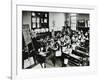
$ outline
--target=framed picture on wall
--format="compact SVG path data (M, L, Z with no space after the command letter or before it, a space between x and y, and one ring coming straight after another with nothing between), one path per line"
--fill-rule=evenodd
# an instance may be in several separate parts
M24 1L19 2L19 0L12 0L12 55L12 68L11 72L12 80L20 80L36 79L36 80L58 77L66 77L70 80L72 78L68 76L74 76L85 75L89 74L96 73L97 68L96 59L96 44L95 46L96 38L96 12L96 8L92 6L81 6L58 4L47 4L43 3L39 4L39 2L37 3L32 3Z

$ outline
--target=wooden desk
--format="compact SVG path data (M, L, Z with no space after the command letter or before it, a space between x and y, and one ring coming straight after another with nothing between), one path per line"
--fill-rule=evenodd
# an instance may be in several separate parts
M75 51L74 49L72 52L72 54L74 54L80 57L82 61L82 66L88 66L89 64L88 65L89 61L89 57L88 53L78 50ZM85 65L86 62L87 65Z
M74 57L71 55L63 53L63 58L67 58L69 62L69 64L71 64L75 66L80 66L81 63L82 65L82 60L79 59Z
M82 52L87 52L88 49L84 47L77 46L77 50L84 51Z
M81 58L85 58L89 57L88 53L78 50L74 50L73 49L72 54L74 54L81 57Z

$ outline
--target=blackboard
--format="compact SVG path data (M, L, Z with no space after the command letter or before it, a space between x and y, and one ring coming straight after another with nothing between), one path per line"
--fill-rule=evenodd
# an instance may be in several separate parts
M22 32L24 39L26 45L28 45L31 41L30 29L28 24L26 24L22 26Z

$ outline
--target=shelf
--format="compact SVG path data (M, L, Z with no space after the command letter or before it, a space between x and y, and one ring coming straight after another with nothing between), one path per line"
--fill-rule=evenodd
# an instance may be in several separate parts
M31 21L32 27L30 27L35 29L36 27L36 29L39 28L49 28L49 13L47 12L30 12L32 13L31 17L32 19L32 23Z

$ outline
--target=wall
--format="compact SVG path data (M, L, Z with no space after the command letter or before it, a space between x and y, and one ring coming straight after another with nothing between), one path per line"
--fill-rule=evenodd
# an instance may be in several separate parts
M50 12L49 15L49 24L50 32L52 30L53 26L53 19L55 21L55 25L54 29L55 31L63 29L62 28L62 26L64 26L65 17L64 13L52 12ZM23 12L23 24L29 24L30 30L31 28L31 12Z
M62 26L64 26L65 18L65 14L64 13L54 12L50 12L49 15L49 29L51 32L53 28L54 31L61 31L62 30ZM29 12L25 11L21 14L23 15L22 18L22 24L24 25L25 24L29 24L30 30L31 28L31 12L27 11ZM52 33L52 37L54 34L55 33ZM55 25L53 23L54 21Z
M89 14L78 14L76 15L76 20L85 20L86 21L86 20L89 20L90 17L89 17ZM68 26L70 26L72 23L75 23L75 22L73 22L73 20L72 20L73 18L71 17L70 13L69 14L67 13L67 14L65 14L65 16L68 23ZM85 27L87 27L87 26L89 27L88 25L89 25L89 23L88 24L85 22ZM74 28L75 28L75 26L71 26L71 29L73 27L74 30L75 30ZM74 21L75 21L75 17L74 17ZM71 19L71 22L70 22L70 19ZM71 24L70 24L71 23ZM77 24L77 23L76 23ZM76 27L77 27L77 26Z
M25 24L29 24L30 30L31 28L31 12L27 11L29 12L23 12L23 18L22 16L23 22L23 26Z
M88 14L78 14L77 16L77 20L85 20L85 27L90 27L90 22L89 24L90 20L90 15ZM87 23L87 21L88 21L88 22Z
M89 20L89 14L78 14L77 17L78 20L85 19L85 20Z
M53 28L53 21L54 19L55 23L54 29L55 31L63 29L62 28L63 25L64 27L65 18L65 14L64 13L52 12L54 13L50 12L49 15L49 24L50 32Z

